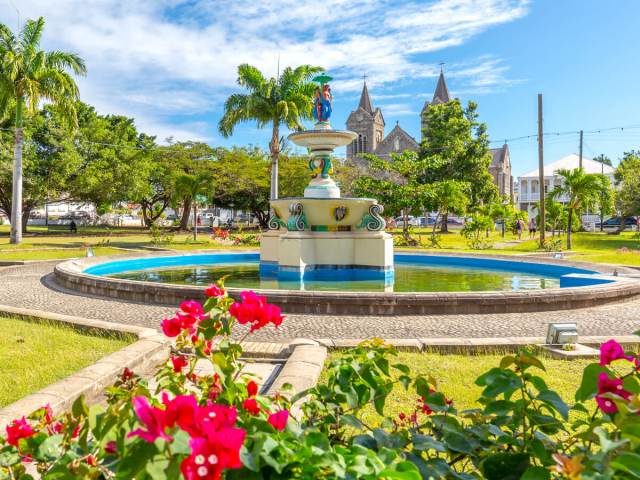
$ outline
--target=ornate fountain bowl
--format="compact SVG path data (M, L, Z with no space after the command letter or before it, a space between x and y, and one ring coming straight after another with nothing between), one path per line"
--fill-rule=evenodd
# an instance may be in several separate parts
M379 231L384 230L385 223L381 216L383 209L374 198L321 198L293 197L272 200L271 205L273 213L269 225L270 229L290 231L335 232L354 232Z
M318 128L318 129L296 132L289 135L288 138L297 145L309 148L313 154L314 151L332 151L336 148L347 145L357 138L357 133L352 131L342 130L335 130L330 128L324 129Z

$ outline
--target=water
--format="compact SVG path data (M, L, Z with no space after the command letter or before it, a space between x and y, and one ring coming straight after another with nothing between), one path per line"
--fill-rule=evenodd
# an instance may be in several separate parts
M112 278L175 284L205 286L226 275L225 286L249 289L272 289L318 291L401 292L460 292L483 291L515 291L554 288L561 286L559 278L540 274L465 267L395 263L394 285L385 287L382 281L375 280L331 282L327 281L307 281L303 283L259 278L257 261L246 263L224 264L201 266L185 266L169 268L165 267L154 269L139 270L106 275Z

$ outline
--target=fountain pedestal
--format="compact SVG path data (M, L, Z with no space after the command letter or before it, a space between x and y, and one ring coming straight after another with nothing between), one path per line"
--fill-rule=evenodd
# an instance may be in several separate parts
M331 157L335 148L347 145L357 138L356 132L331 129L328 119L331 111L331 93L326 82L331 77L321 76L314 79L322 84L315 94L314 114L318 122L313 130L292 133L288 138L294 143L307 148L310 156L309 165L313 177L304 192L304 197L276 199L270 202L272 214L269 223L269 231L262 236L260 255L260 275L286 280L304 281L305 279L334 280L382 280L387 285L393 282L393 243L391 235L384 232L385 222L381 216L383 208L375 199L361 198L341 198L339 188L329 175L334 172Z

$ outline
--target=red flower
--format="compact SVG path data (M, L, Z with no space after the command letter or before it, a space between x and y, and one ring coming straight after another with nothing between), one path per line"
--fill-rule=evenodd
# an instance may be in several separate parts
M600 360L599 364L602 366L608 365L612 362L619 359L625 359L629 361L633 360L633 356L627 356L624 351L622 347L619 343L612 339L605 343L601 345L600 350Z
M210 400L214 400L219 396L223 389L222 384L221 384L219 375L216 373L215 375L214 373L213 381L209 389L208 397Z
M256 415L260 412L260 408L257 402L254 398L248 398L243 401L243 407L246 411L252 415Z
M105 445L104 449L107 454L114 455L117 453L117 443L114 441L110 441Z
M123 383L128 381L129 380L134 376L134 372L129 369L130 368L125 367L121 375L121 380Z
M51 424L53 421L53 412L49 404L47 404L47 405L43 407L44 411L44 420L46 424Z
M146 397L138 396L133 399L133 405L136 413L141 422L146 428L146 430L139 428L134 430L128 434L128 437L138 436L151 444L158 438L162 438L168 441L173 439L165 433L166 422L166 415L165 411L150 405Z
M173 369L175 373L181 373L184 368L190 364L185 356L178 356L176 357L171 357L171 361L173 366Z
M250 331L252 332L272 323L277 327L282 323L284 316L282 316L280 307L266 303L266 297L257 295L252 291L246 291L241 293L241 302L234 302L229 309L229 313L237 319L240 324L251 323Z
M97 466L97 460L95 456L91 454L88 454L86 458L86 463L91 466Z
M182 329L181 322L177 317L174 317L169 319L164 319L161 323L161 327L164 334L168 337L175 337L179 335Z
M209 297L223 297L225 294L225 290L217 285L213 284L210 284L205 290L205 294Z
M14 420L6 427L6 431L7 437L6 436L7 443L13 446L17 447L20 439L32 437L36 433L33 429L27 422L26 418L24 416L18 420Z
M268 418L268 422L277 430L282 431L285 429L289 415L289 412L286 410L279 410L278 412L271 414Z
M247 385L247 392L249 397L253 397L257 395L259 388L257 383L252 380L251 379Z
M201 431L194 426L194 421L198 407L196 399L193 395L177 395L172 399L165 393L162 394L162 403L166 406L164 422L166 426L172 428L177 425L191 435L199 435Z
M624 399L628 399L631 395L629 391L624 390L621 379L616 378L612 379L605 372L601 372L598 378L598 394L596 397L596 401L598 405L603 412L612 414L617 412L618 408L613 400L609 398L604 398L600 395L607 393L612 393Z

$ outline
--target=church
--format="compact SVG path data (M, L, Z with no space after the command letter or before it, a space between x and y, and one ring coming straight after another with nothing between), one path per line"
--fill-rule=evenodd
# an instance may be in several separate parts
M349 116L346 123L347 129L356 132L358 136L347 148L347 159L354 160L360 155L366 153L373 154L381 158L389 158L391 153L399 153L406 150L416 152L419 148L419 142L402 128L397 121L393 129L385 137L385 122L381 108L373 108L368 89L365 80L358 106ZM489 170L492 176L501 196L506 195L513 200L513 178L511 172L511 163L508 145L506 144L499 148L491 149L492 160ZM425 102L420 114L421 129L423 133L427 127L426 113L431 105L437 105L452 100L446 82L443 69L441 70L432 100Z

